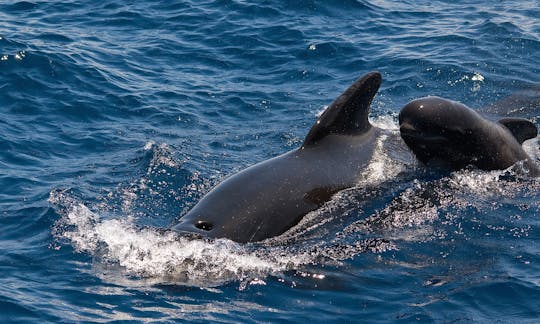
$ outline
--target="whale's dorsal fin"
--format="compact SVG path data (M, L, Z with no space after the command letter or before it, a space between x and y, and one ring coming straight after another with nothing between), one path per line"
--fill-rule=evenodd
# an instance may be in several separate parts
M498 124L499 123L506 127L513 135L520 144L521 144L526 140L534 138L537 136L538 130L535 124L528 120L523 118L505 118L498 120Z
M303 143L302 148L315 144L320 140L330 134L352 135L359 134L371 128L371 126L368 120L369 109L372 101L380 86L382 78L380 72L370 72L359 79L355 82L326 109L311 128Z

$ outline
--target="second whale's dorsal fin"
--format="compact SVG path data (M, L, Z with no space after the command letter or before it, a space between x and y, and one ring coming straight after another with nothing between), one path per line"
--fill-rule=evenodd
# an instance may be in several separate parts
M303 143L302 148L314 145L320 140L327 136L332 134L339 135L354 135L362 133L371 128L371 125L368 120L369 110L372 101L380 86L382 78L380 72L370 72L359 79L353 84L342 94L324 111L310 130Z
M535 124L528 120L523 118L516 118L509 117L498 120L498 122L506 127L513 135L520 144L521 144L526 140L534 138L537 136L538 130Z

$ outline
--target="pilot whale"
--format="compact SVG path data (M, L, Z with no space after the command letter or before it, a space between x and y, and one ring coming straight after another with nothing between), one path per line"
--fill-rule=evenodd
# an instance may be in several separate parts
M371 72L358 79L323 112L312 127L300 147L277 157L259 163L231 176L212 189L188 212L171 228L176 231L212 238L226 238L240 243L255 242L280 235L295 225L308 213L318 208L330 199L338 191L355 186L360 176L369 164L375 150L377 139L387 131L372 125L368 120L370 105L381 84L381 75L377 72Z
M459 169L472 165L484 170L502 170L521 162L525 172L532 176L536 176L540 174L538 166L522 148L522 143L537 136L538 130L535 124L526 119L509 117L494 122L484 117L461 103L438 97L424 97L410 102L401 109L399 116L400 133L404 141L420 161L427 165L434 164L441 164L455 169Z

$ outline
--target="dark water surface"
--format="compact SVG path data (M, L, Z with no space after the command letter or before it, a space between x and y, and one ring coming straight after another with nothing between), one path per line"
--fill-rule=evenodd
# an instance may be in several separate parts
M407 101L427 94L448 97L478 109L518 93L489 113L527 117L539 123L540 1L257 1L68 1L7 1L0 3L0 288L0 322L70 322L124 320L146 321L367 322L409 321L444 322L535 322L540 316L540 183L505 171L489 172L467 170L445 175L428 172L393 155L393 136L382 141L358 187L341 193L280 238L256 244L240 245L223 239L213 242L183 239L160 229L172 224L218 181L242 168L298 147L319 113L354 80L370 70L380 70L384 82L373 104L372 121L396 133L396 114ZM526 143L526 150L538 161L539 144L536 139Z

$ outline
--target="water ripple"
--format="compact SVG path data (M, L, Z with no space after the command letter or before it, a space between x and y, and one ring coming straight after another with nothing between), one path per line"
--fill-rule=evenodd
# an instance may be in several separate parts
M175 241L158 229L173 223L214 185L240 169L299 146L320 111L363 73L379 69L384 80L372 108L372 120L394 130L397 112L410 99L434 94L457 100L495 116L526 117L538 123L540 40L538 0L516 2L355 0L339 1L262 1L255 3L233 0L136 2L107 0L96 3L43 0L0 3L0 192L0 242L0 308L3 320L26 321L194 320L205 321L356 321L359 317L368 321L488 321L492 319L531 321L537 318L538 280L538 182L513 175L510 170L486 174L473 169L448 175L419 171L416 165L403 166L390 142L374 161L369 177L377 186L360 186L341 194L282 237L253 246L238 246L231 242L218 243ZM538 140L525 144L532 156L538 157Z

